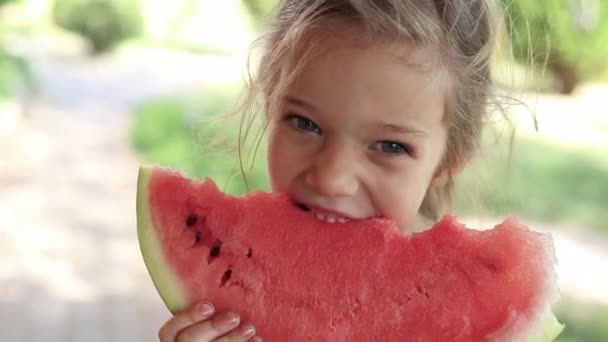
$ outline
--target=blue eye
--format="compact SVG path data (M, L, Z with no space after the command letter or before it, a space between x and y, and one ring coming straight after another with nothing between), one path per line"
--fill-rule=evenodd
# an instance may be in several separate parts
M395 155L398 154L410 154L410 149L403 144L391 141L380 141L374 145L374 149L375 148L383 152L383 153Z
M306 118L299 115L289 115L286 119L292 127L302 131L311 132L317 133L321 131L317 124L310 120Z

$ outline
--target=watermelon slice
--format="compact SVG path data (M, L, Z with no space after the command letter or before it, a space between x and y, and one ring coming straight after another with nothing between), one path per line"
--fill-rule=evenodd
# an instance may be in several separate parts
M490 231L469 230L448 215L427 231L404 236L391 220L373 219L334 224L319 221L308 212L295 206L285 194L256 192L243 197L235 197L222 193L211 180L200 181L185 178L181 173L160 167L141 166L139 173L137 203L138 236L143 257L154 284L170 311L176 313L203 299L211 301L218 310L233 310L254 324L259 335L267 341L550 341L563 329L551 312L551 305L557 298L552 237L530 231L511 217Z

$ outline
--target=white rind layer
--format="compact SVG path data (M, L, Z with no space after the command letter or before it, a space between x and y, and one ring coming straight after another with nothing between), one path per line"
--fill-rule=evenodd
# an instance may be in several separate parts
M154 170L154 166L141 166L139 170L136 202L137 222L137 231L140 248L145 264L150 274L154 284L169 310L174 314L180 311L184 310L187 302L185 294L186 292L181 288L180 283L167 264L157 237L156 231L149 204L149 182Z

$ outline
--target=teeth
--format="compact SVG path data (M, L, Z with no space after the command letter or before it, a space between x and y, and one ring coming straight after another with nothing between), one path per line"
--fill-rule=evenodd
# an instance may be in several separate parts
M336 223L336 222L340 223L344 223L348 221L348 219L343 217L337 217L333 215L329 214L325 214L317 212L314 212L315 217L320 220L325 222L332 223Z

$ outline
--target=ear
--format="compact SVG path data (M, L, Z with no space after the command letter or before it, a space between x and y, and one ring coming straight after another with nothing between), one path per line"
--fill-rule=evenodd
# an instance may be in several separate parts
M460 161L451 166L440 166L436 171L431 181L430 186L433 187L438 188L446 185L450 179L450 178L455 176L462 172L462 171L466 165L466 161Z

